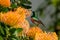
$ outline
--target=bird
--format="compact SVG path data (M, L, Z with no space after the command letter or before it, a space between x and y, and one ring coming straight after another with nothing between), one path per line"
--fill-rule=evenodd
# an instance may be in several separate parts
M30 19L32 23L33 23L38 26L39 24L43 24L41 25L45 26L39 18L35 17L35 13L36 12L32 11L33 14Z

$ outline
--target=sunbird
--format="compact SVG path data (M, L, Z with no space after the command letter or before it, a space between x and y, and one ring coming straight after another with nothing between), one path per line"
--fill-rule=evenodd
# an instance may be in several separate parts
M35 13L36 12L32 11L33 15L32 14L31 19L32 23L36 24L38 26L39 24L43 24L41 25L45 26L42 22L42 21L38 19L40 18L35 17Z

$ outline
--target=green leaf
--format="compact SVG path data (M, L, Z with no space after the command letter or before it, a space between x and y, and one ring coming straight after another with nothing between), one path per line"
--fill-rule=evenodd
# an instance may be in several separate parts
M10 34L15 35L16 35L24 29L20 28L15 29L17 28L13 28L9 30L10 32Z
M1 32L4 36L4 31L1 25L0 26L0 34Z
M16 29L16 31L14 33L14 35L16 35L24 29L21 28L20 28Z
M17 28L19 29L15 30L19 33L20 32L24 29L20 28Z
M14 33L16 30L16 28L13 28L9 30L10 34L14 34Z
M25 2L28 4L33 4L29 1Z
M27 2L24 2L24 4L29 4L29 5L33 4L29 1L25 1Z
M12 40L17 40L14 38L12 38Z
M25 8L28 9L32 8L31 7L31 6L23 4L22 2L20 5Z
M18 37L14 35L10 35L8 38L8 40L12 40L13 37L15 39L18 40Z
M3 39L0 35L0 40L4 40Z
M16 8L18 6L14 3L11 5L12 9Z
M8 12L8 8L3 8L2 11L4 12Z
M9 11L7 7L0 6L0 12L3 11L1 12L5 12Z
M34 39L30 37L29 39L32 40Z
M0 22L0 25L4 28L5 28L5 24L2 22Z

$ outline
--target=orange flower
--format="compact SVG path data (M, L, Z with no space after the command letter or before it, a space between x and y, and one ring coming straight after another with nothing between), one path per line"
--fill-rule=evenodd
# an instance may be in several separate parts
M54 32L49 32L48 35L51 39L52 40L58 40L58 37L56 33ZM51 36L52 36L52 37L51 38Z
M45 33L47 32L43 33L36 33L35 38L34 40L58 40L58 38L55 32L51 33Z
M4 6L5 7L10 7L11 3L10 4L10 0L0 0L0 5Z
M36 33L38 32L39 33L43 33L43 31L38 27L32 27L28 30L27 35L28 36L34 38Z
M29 29L30 26L28 21L26 20L23 21L15 25L14 24L14 28L23 28L23 32L26 34Z
M30 25L28 21L26 19L22 24L21 26L23 27L25 33L27 33L30 27Z
M1 13L0 17L2 19L0 21L5 23L11 26L13 26L19 23L20 21L20 23L25 20L25 18L23 14L20 15L14 12L11 11L3 14Z
M26 33L28 31L29 27L29 23L26 19L25 21L25 15L23 13L19 14L15 12L9 11L11 12L3 13L5 14L0 13L0 19L1 17L0 22L2 22L13 27L14 28L23 28L24 33Z
M18 36L25 35L28 31L30 26L28 21L26 19L25 21L17 25L15 25L15 27L20 26L20 28L23 28L23 31L19 33L18 32Z
M16 11L17 12L20 14L22 13L25 14L26 17L29 17L31 15L31 11L27 9L20 7L18 7Z

